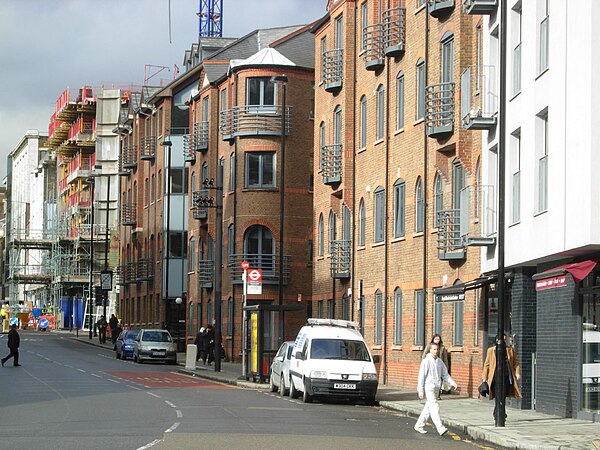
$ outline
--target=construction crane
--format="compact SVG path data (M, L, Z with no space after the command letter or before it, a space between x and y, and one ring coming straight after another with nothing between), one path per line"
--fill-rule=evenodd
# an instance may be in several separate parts
M199 0L199 11L197 14L199 18L199 40L203 37L222 37L222 18L223 0Z

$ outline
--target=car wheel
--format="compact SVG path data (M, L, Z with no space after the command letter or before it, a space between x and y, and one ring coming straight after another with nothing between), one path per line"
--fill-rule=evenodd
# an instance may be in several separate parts
M294 399L299 397L299 393L296 389L293 380L291 380L290 384L290 388L289 395L291 396L289 397Z
M117 352L116 353L116 359L121 359L121 355Z
M285 382L283 373L282 372L280 379L280 388L279 386L280 394L281 396L285 396L289 395L289 388L288 390L285 386Z
M302 399L304 403L311 403L313 399L313 397L308 393L308 389L305 382L303 392Z
M271 373L270 380L270 391L273 392L277 392L277 387L274 383L274 379L275 377L273 373Z

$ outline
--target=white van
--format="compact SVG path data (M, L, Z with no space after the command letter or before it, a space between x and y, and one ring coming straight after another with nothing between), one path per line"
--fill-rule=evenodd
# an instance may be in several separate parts
M290 366L290 397L295 398L302 392L304 402L310 402L315 397L332 397L358 399L370 404L374 404L378 383L377 372L372 357L362 336L358 330L358 323L343 320L325 319L308 319L308 324L301 329L295 341Z

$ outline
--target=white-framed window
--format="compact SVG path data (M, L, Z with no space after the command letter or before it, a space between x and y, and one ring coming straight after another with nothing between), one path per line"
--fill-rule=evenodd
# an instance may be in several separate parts
M359 144L359 148L362 149L366 148L367 142L367 107L366 96L363 95L360 100L360 127Z
M425 62L423 58L419 58L416 65L417 93L416 94L417 98L416 119L420 119L424 117L425 113Z
M521 179L521 172L520 168L521 162L521 130L519 129L513 133L511 137L512 156L511 160L512 174L512 194L511 223L518 223L520 219Z
M362 197L359 204L359 222L358 245L364 247L366 238L366 216L364 199Z
M276 157L275 152L248 152L244 155L246 156L245 172L245 188L268 188L275 187Z
M417 179L415 187L415 232L424 232L425 210L425 204L424 199L423 184L420 175Z
M394 184L394 238L405 237L406 203L406 189L404 179L398 179Z
M404 128L404 105L405 101L404 90L405 84L404 75L401 71L396 78L396 129L400 130Z
M374 242L381 242L384 240L385 230L385 192L384 188L380 186L381 187L376 188L374 194Z
M402 345L402 291L399 287L394 290L395 314L395 322L394 345Z
M376 91L377 118L376 135L377 140L383 139L384 135L385 125L385 89L383 85L379 85Z
M539 49L538 68L538 73L540 73L547 69L549 65L549 0L538 0L538 16L540 20L539 23L539 41L538 45Z
M520 1L513 8L511 13L512 23L512 36L514 44L513 47L513 95L515 95L521 91L521 52L522 30L522 6Z
M548 110L540 114L536 119L537 128L536 132L538 140L537 150L538 158L537 164L538 168L537 175L537 213L548 210Z
M383 327L383 296L381 291L378 288L375 294L376 317L375 320L376 324L375 325L375 345L382 345Z
M443 204L443 183L442 178L439 172L436 172L434 179L434 215L433 219L434 223L434 227L438 227L440 222L440 212L444 209Z
M277 102L277 96L276 83L272 83L268 77L258 77L254 78L248 78L246 81L246 103L248 112L260 112L262 113L275 112L275 106Z

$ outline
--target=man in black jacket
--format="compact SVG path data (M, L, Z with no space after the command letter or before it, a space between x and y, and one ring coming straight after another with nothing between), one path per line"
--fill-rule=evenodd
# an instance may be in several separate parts
M17 325L13 324L8 334L8 347L10 350L10 354L4 358L1 359L2 366L4 366L5 362L12 357L14 358L13 362L15 367L21 366L18 361L19 361L19 354L18 350L20 343L20 337L17 331Z

